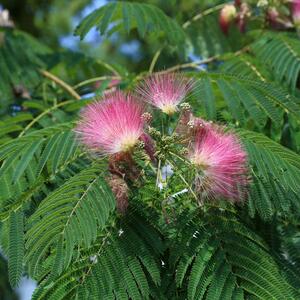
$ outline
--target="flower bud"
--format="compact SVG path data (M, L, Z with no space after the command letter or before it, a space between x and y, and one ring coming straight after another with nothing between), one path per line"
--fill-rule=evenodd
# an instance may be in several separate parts
M234 4L236 7L240 7L241 5L241 0L235 0Z
M146 112L142 114L142 120L143 120L145 124L150 124L152 120L153 117L152 116L149 112Z
M220 13L219 20L219 22L222 32L227 35L228 33L230 23L236 18L237 14L236 7L232 4L226 4L222 9Z
M248 4L246 3L242 3L240 7L240 10L236 18L237 27L241 33L244 33L246 28L246 19L250 17L251 15L251 10Z
M264 7L268 6L269 2L268 4L268 0L259 0L257 3L257 7Z
M191 109L191 107L189 103L185 102L184 102L180 104L180 106L182 109L182 110L186 111L190 111Z
M270 23L272 23L276 22L276 21L279 16L279 14L276 8L274 7L269 7L267 13L267 19L268 19Z

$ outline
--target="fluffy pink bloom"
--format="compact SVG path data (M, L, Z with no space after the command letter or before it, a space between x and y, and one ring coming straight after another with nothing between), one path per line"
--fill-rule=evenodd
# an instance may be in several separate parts
M296 26L300 26L300 0L293 0L292 3L292 15L294 23Z
M178 73L169 73L165 74L157 74L153 75L146 79L142 85L137 88L138 93L143 99L145 101L160 109L165 113L171 115L177 111L177 107L191 89L193 84L193 81L184 77L184 76Z
M118 91L105 96L105 99L98 101L87 106L81 116L81 120L75 130L79 135L79 137L83 144L87 146L90 150L106 154L113 154L121 152L126 152L132 149L135 144L139 141L139 137L142 135L143 131L144 122L142 118L143 110L142 106L135 101L130 95L124 95L122 92Z
M189 152L189 158L199 171L196 177L195 182L196 191L203 198L214 199L218 197L228 198L234 201L238 201L245 196L245 188L248 183L247 174L247 157L245 152L242 148L238 139L233 133L224 133L221 129L216 127L213 125L205 123L202 128L197 131L193 145Z

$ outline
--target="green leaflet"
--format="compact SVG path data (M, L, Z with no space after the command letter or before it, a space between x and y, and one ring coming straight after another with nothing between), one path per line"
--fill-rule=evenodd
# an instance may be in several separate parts
M299 74L300 68L300 46L298 37L294 34L281 33L277 33L267 32L257 41L250 47L260 60L269 66L274 72L275 76L279 81L287 83L293 91L295 91L297 80Z
M262 243L260 238L254 234L229 212L223 212L216 209L211 209L209 214L205 215L197 214L195 218L195 222L187 232L192 232L192 228L195 233L190 236L188 242L184 239L182 242L178 241L184 255L177 254L179 258L178 262L174 266L176 272L186 264L183 280L187 285L187 299L230 299L236 297L242 293L247 293L259 299L295 299L299 296L298 292L285 280L280 269L279 262L273 258L268 247ZM182 284L182 278L177 284ZM206 228L205 232L200 228ZM181 228L184 231L188 228Z
M12 286L15 287L17 286L20 280L22 273L23 269L24 247L24 223L23 218L24 220L23 212L19 210L19 211L11 213L9 221L9 241L8 260L9 280Z

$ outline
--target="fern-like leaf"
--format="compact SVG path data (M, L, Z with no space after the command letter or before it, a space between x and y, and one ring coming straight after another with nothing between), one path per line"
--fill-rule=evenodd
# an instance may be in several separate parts
M251 48L257 56L263 63L268 65L274 72L275 77L280 81L285 82L295 91L300 69L300 44L299 39L296 35L283 33L278 33L266 32L265 35L253 44Z
M217 112L211 102L212 96L208 97L204 97L204 95L211 95L212 93L216 96L221 94L225 104L229 109L234 119L242 123L243 124L247 118L251 119L259 127L263 127L269 117L274 122L275 126L279 126L282 122L284 112L287 112L299 118L300 114L300 106L299 101L285 90L272 83L268 83L250 78L234 75L206 73L203 72L198 74L199 80L197 86L196 94L200 92L200 99L204 104L208 117L215 116ZM206 84L208 79L211 83L211 85Z
M155 32L156 33L163 33L166 38L167 38L168 42L174 45L180 45L185 39L185 33L176 21L167 16L161 9L153 5L144 3L135 3L123 1L118 1L109 3L93 12L89 15L80 23L75 32L76 35L80 35L81 38L84 38L86 34L90 31L92 27L96 26L97 30L102 34L112 31L111 25L115 26L119 23L128 34L132 29L136 28L140 36L143 37L147 34Z
M103 228L115 206L115 199L103 178L99 176L104 167L103 164L97 164L87 168L69 179L60 187L52 192L42 202L35 213L29 218L29 228L26 235L27 260L30 262L32 274L34 274L38 265L46 254L48 250L54 247L57 253L54 272L60 273L63 269L69 265L72 259L74 247L80 245L87 247L94 241L97 235L97 228Z
M255 298L262 299L297 299L299 293L287 282L283 276L275 258L273 258L269 249L260 238L239 222L233 213L226 212L215 209L210 209L209 215L203 216L198 215L194 222L190 224L188 229L184 228L183 231L190 234L187 242L185 236L180 244L180 246L185 248L176 254L175 264L177 284L181 286L184 281L187 285L187 299L233 299L235 294L246 293ZM194 232L190 235L192 227ZM176 244L175 249L179 246Z
M150 289L150 285L159 285L160 281L160 275L159 268L160 262L157 255L161 254L163 249L160 233L154 228L144 219L136 213L131 212L127 218L121 224L119 229L111 229L100 234L89 250L82 254L80 258L76 261L58 278L53 283L48 279L44 280L34 293L33 300L44 299L54 300L69 299L149 299ZM141 225L144 230L142 234L137 230ZM149 242L149 239L157 240L155 244Z

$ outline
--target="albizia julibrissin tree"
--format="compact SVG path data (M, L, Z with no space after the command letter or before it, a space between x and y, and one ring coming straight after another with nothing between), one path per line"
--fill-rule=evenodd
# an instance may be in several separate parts
M299 73L300 69L299 6L297 1L237 1L230 3L219 1L191 1L187 12L184 0L174 7L135 2L109 2L83 19L75 33L83 38L95 26L104 37L112 33L118 37L106 41L115 47L116 40L141 40L140 46L146 54L134 69L148 68L134 74L111 60L103 61L67 50L63 53L50 49L14 27L7 14L0 33L0 100L3 119L0 123L0 189L1 249L8 260L9 280L15 287L24 273L38 282L32 299L213 299L300 299L300 242L299 238L300 202L300 126Z

